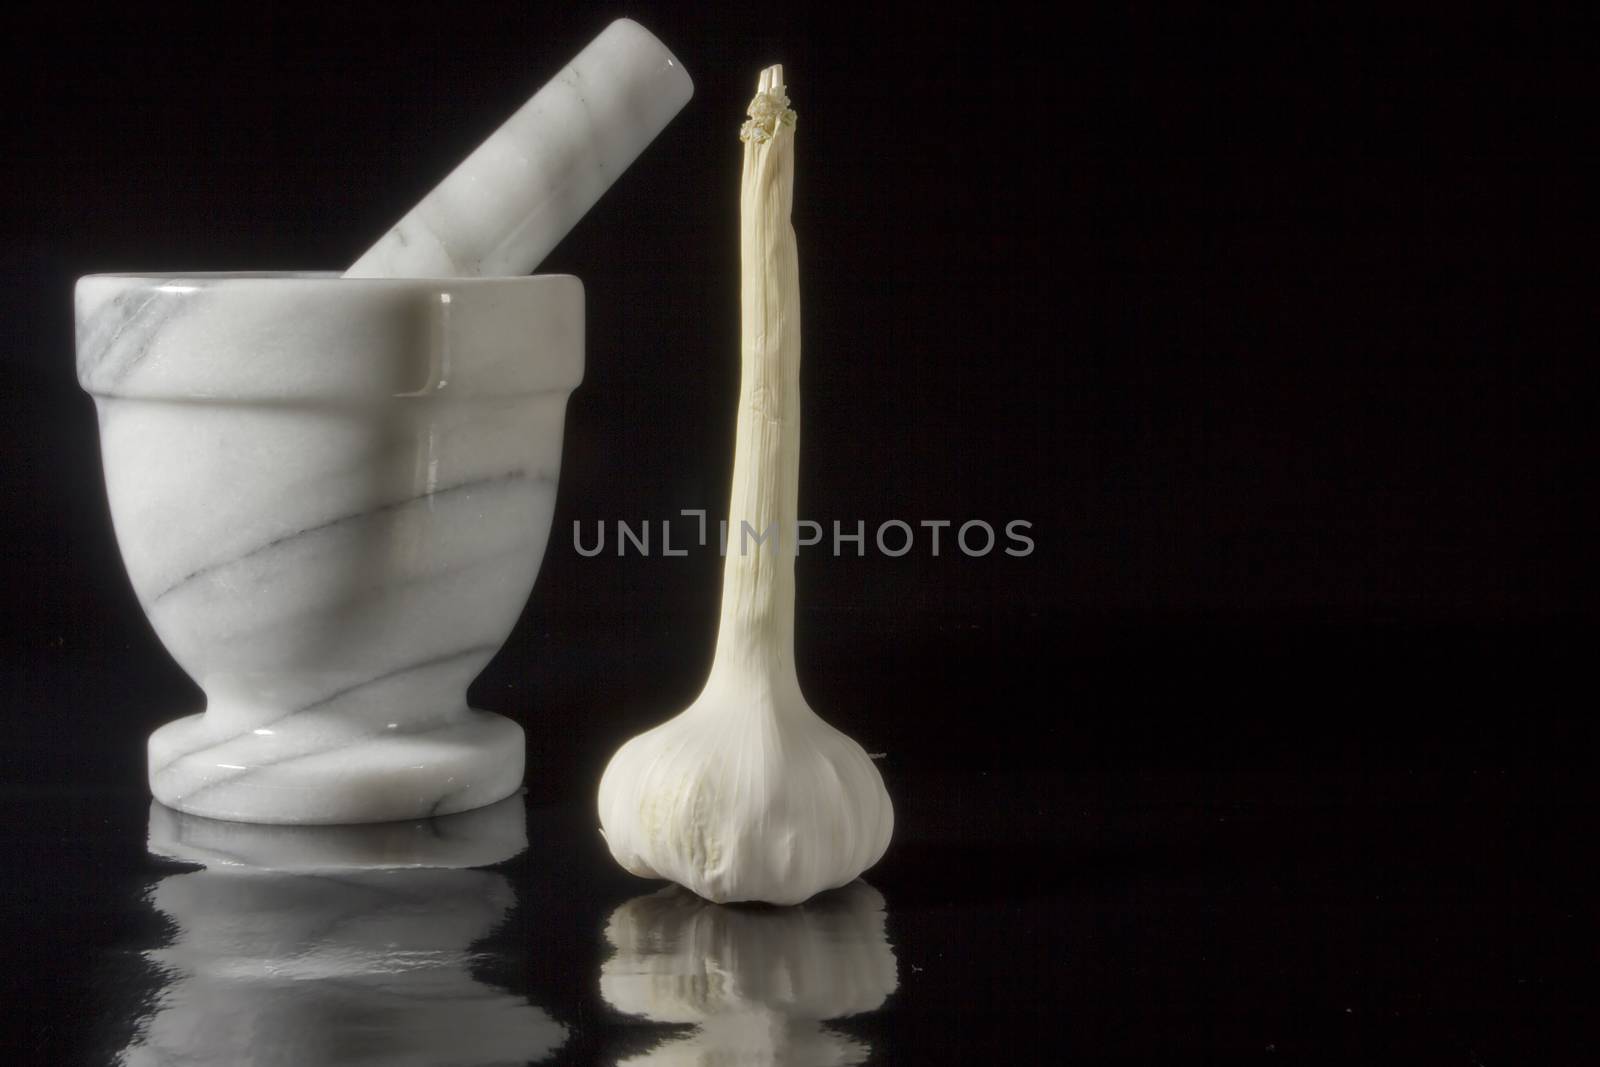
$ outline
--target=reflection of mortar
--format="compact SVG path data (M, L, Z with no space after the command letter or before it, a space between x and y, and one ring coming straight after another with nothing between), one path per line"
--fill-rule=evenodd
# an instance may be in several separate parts
M631 1063L720 1062L775 1064L839 1064L864 1062L870 1050L859 1042L823 1028L822 1021L875 1011L897 987L896 959L886 937L883 897L866 883L858 881L794 907L777 908L715 905L675 886L629 901L612 913L605 934L617 953L601 967L601 996L617 1010L660 1023L696 1023L696 1032L664 1043Z
M520 797L475 812L425 822L364 827L263 827L211 822L152 806L149 848L154 854L209 864L206 870L164 877L151 893L151 903L177 927L169 946L145 954L166 976L152 1013L122 1057L123 1064L293 1064L454 1065L520 1063L546 1058L565 1041L565 1028L527 1000L473 979L471 946L503 921L516 901L507 879L493 872L448 868L507 859L526 848L525 815Z
M222 818L293 823L381 821L460 811L495 801L518 788L523 772L523 732L508 720L466 708L465 689L509 634L530 592L547 539L557 480L566 397L582 377L584 293L570 276L434 280L355 280L308 274L86 276L76 293L79 379L98 407L108 495L123 557L139 600L168 650L207 693L207 711L166 725L150 738L150 778L156 798L183 811Z

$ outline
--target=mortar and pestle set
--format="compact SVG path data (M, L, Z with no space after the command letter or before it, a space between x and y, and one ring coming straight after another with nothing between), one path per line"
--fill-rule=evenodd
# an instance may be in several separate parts
M158 728L148 743L150 789L160 802L190 814L254 822L354 824L461 812L497 801L520 788L524 769L523 730L508 718L467 708L466 688L508 637L534 584L553 514L567 397L582 379L585 292L575 276L526 276L692 96L685 68L641 25L616 21L343 273L93 274L75 289L78 377L97 405L107 491L118 540L137 597L165 647L206 693L206 710Z
M477 809L515 793L524 774L524 732L508 718L467 707L466 689L509 635L532 589L552 523L567 397L583 377L584 291L577 277L528 274L688 101L694 89L681 63L645 28L615 21L344 273L90 274L75 289L78 377L97 407L109 507L133 590L167 650L206 693L206 709L158 728L147 745L150 788L158 802L189 815L256 823L343 824L417 819ZM727 559L718 664L697 706L623 748L601 788L599 816L613 854L631 872L678 881L709 899L791 903L851 881L884 852L893 823L888 798L866 752L807 708L793 676L793 562L774 545L754 560ZM790 212L793 119L778 66L765 69L745 127L743 391L731 518L793 520L798 449L798 293ZM688 727L706 736L695 760L674 732ZM762 775L728 785L727 767L760 767ZM663 742L676 754L670 766L650 753ZM733 736L747 751L719 748Z

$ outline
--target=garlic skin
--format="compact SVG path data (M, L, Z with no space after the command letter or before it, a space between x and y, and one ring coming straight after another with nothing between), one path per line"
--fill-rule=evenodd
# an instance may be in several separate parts
M882 857L893 830L893 809L879 772L860 745L822 720L806 705L796 683L783 693L757 692L716 673L694 705L671 720L627 742L612 759L600 783L599 806L602 829L613 856L623 868L640 877L669 879L714 902L759 901L795 905L825 890L845 886Z
M789 109L781 68L764 70L744 128L744 168L741 189L741 379L718 645L708 681L695 703L668 722L629 741L614 755L601 780L598 803L602 832L616 861L636 876L667 878L714 902L758 901L789 905L852 881L884 855L893 830L893 809L879 772L861 746L825 722L805 703L794 663L794 544L798 493L800 320L797 249L792 225L794 112Z

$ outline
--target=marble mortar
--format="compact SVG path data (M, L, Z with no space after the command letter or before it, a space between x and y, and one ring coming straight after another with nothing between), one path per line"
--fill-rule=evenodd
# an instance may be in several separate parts
M157 800L182 812L230 820L293 824L377 822L460 812L497 801L519 788L524 770L523 730L505 717L468 708L465 690L506 639L530 594L546 544L556 493L566 400L583 375L583 286L571 276L450 279L348 279L312 273L87 275L75 292L78 376L97 407L107 492L120 550L139 601L168 651L205 692L206 709L160 727L148 742L150 786Z

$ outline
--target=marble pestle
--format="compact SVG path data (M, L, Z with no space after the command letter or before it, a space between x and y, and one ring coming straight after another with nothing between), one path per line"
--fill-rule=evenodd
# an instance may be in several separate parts
M345 273L346 278L503 276L529 274L691 98L694 86L682 65L658 39L635 21L620 19L611 24L384 235Z

